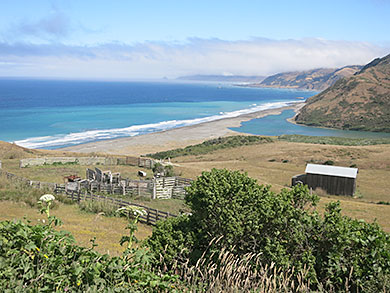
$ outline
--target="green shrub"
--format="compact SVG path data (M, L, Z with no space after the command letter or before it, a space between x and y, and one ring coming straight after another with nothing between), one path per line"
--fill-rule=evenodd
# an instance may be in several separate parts
M200 144L192 145L186 147L157 153L153 154L146 155L155 159L161 159L172 158L181 156L194 155L200 155L209 153L217 150L229 148L233 148L242 146L247 145L252 145L256 144L269 143L273 141L270 137L251 136L247 136L237 135L239 136L218 137L220 138L208 140Z
M0 225L0 289L5 292L97 292L160 292L175 291L176 277L163 274L158 275L152 272L149 253L143 249L137 249L127 250L122 257L111 257L107 255L102 255L90 248L86 248L75 245L72 235L63 231L57 231L49 225L32 225L21 222L2 221Z
M47 188L38 189L31 186L22 181L9 180L4 176L0 176L0 200L8 200L16 202L23 202L32 207L37 207L37 203L39 199L42 195L54 192ZM74 202L65 195L56 195L56 200L53 204L53 208L57 207L58 201L66 204L73 204Z
M104 215L109 216L116 216L117 207L110 202L111 201L89 200L81 200L79 204L79 208L84 211L94 213L104 213Z
M162 174L162 176L168 177L172 177L176 175L175 173L172 165L162 165L161 163L157 163L153 166L152 170L155 176L157 173Z
M294 268L297 274L303 270L307 270L306 278L311 282L313 290L325 289L336 291L345 290L345 286L354 291L359 289L370 288L381 290L389 284L382 280L390 280L390 237L376 224L370 224L342 216L338 203L329 204L322 218L313 208L320 199L315 195L311 195L307 186L298 185L289 190L285 189L278 194L271 192L269 186L258 185L255 180L237 171L219 170L214 169L210 172L204 172L187 190L186 203L191 207L192 215L176 224L162 224L155 228L150 243L152 252L156 254L163 247L175 247L169 253L169 263L181 262L179 251L183 247L187 248L186 254L194 265L199 259L200 255L204 254L210 257L225 249L238 257L250 253L260 255L259 260L262 266L275 264L279 268L287 269Z
M192 229L194 226L187 214L173 218L169 218L164 221L158 221L153 230L153 235L144 243L148 246L155 256L157 261L156 264L159 268L164 269L162 268L172 269L175 262L184 263L188 259L189 259L194 252L194 232Z

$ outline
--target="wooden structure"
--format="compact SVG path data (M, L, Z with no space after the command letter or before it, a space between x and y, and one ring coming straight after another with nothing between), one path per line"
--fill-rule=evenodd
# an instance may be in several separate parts
M140 216L139 219L140 222L150 225L155 225L157 221L166 219L170 217L177 217L177 215L155 209L142 205L135 203L129 202L122 199L117 198L113 198L101 195L97 195L89 193L82 194L79 190L78 192L74 191L66 191L65 195L66 194L69 199L79 202L87 200L92 201L97 201L104 202L107 204L111 205L116 208L124 207L130 205L139 207L145 210L145 214ZM56 190L55 189L55 193L58 194Z
M20 160L20 168L35 166L49 165L56 164L75 164L88 166L95 165L107 165L111 166L116 165L126 165L137 166L149 169L152 169L156 163L155 160L147 158L139 157L131 157L128 156L124 157L48 157L32 158L28 158Z
M151 225L155 225L157 221L166 219L170 217L176 217L176 215L171 213L162 211L155 209L142 205L135 203L130 202L119 198L113 198L101 195L97 195L90 193L86 192L82 192L80 188L80 182L69 182L66 184L71 184L67 187L63 184L45 183L47 182L34 181L24 178L0 169L0 176L5 176L9 180L11 180L23 183L34 188L45 188L53 190L55 194L64 194L70 199L74 201L80 202L85 200L96 201L102 201L111 205L117 208L123 207L128 205L137 206L143 208L146 212L146 214L140 216L139 220L143 223ZM179 180L187 183L188 179L179 178ZM68 188L72 186L72 183L74 188Z
M302 183L308 185L308 187L313 189L320 188L324 190L329 194L336 195L348 195L353 196L356 188L356 180L358 169L356 168L351 168L335 166L323 165L312 164L308 164L306 167L305 174L297 175L292 178L292 184L293 186L299 183Z

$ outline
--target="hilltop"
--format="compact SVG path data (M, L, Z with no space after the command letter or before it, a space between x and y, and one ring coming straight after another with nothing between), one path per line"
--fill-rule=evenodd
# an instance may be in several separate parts
M335 128L353 130L358 130L384 132L390 132L390 54L385 57L376 59L365 66L357 73L350 77L339 80L332 86L319 94L308 99L306 104L295 118L296 122L312 126L318 126Z
M60 150L53 150L35 149L31 149L19 146L13 143L6 142L4 141L0 141L0 160L18 159L34 157L51 156L85 156L85 154L81 154L74 152L68 152ZM98 153L93 153L93 155L98 155Z
M304 89L311 90L323 90L334 84L337 81L345 77L351 76L360 70L362 66L355 65L350 66L346 66L341 68L322 68L305 71L286 72L273 75L266 78L261 82L249 85L255 87L261 87L284 88Z

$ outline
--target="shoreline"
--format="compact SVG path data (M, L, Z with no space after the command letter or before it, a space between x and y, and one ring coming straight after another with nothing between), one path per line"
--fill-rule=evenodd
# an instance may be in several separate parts
M202 123L194 125L175 128L163 131L130 137L125 137L107 140L93 142L62 148L56 149L56 151L66 151L82 153L101 153L113 155L121 155L138 156L156 152L185 147L189 145L200 143L206 140L231 135L248 135L228 129L231 127L240 127L242 122L271 115L276 115L287 109L292 109L297 112L303 105L304 101L292 105L283 107L259 111L248 114L244 114L233 118L225 118L218 120Z
M299 110L303 108L305 103L300 103L299 106L295 107L294 109L295 115L293 117L289 118L286 119L286 121L295 125L301 125L295 122L295 118L298 114L299 111L301 111Z

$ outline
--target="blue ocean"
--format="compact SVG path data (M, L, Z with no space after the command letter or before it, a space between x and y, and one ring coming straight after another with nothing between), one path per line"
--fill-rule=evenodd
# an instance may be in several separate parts
M266 109L281 107L316 94L316 92L278 89L265 89L242 87L227 84L213 83L155 82L117 82L83 81L25 80L1 79L0 84L0 140L13 142L23 147L52 149L95 141L137 135L231 117ZM280 130L277 124L266 121L268 133L255 133L273 135ZM253 126L247 131L244 126L237 131L253 133Z
M212 83L148 82L106 82L74 81L22 80L0 80L0 140L12 142L25 147L51 149L105 139L110 139L127 136L132 136L215 120L227 117L233 117L243 114L265 109L278 107L286 105L290 102L296 102L298 97L306 98L314 94L314 92L266 89L257 89L241 87L225 84Z

